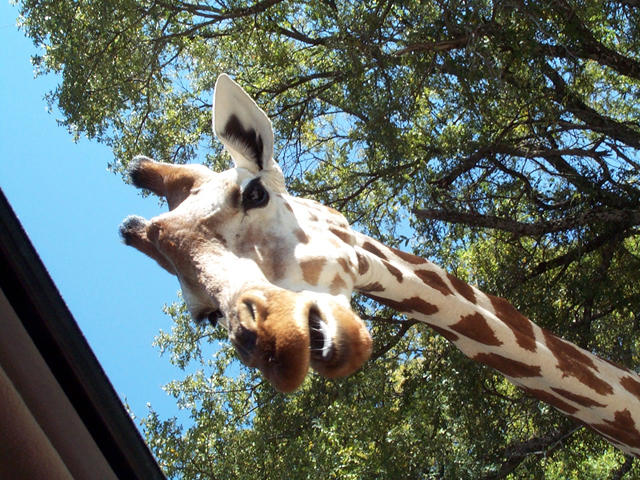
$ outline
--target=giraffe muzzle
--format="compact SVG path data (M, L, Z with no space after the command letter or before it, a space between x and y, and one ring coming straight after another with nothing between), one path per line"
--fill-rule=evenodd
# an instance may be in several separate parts
M248 366L258 368L276 389L285 392L295 391L303 381L310 367L323 376L330 378L346 376L360 368L369 357L371 350L371 338L362 320L349 308L343 306L329 295L317 294L297 293L275 287L252 289L243 293L236 302L234 320L230 322L229 337L243 363Z
M299 307L299 299L295 293L272 286L254 287L242 293L235 303L235 312L230 316L229 329L229 337L241 360L245 365L259 369L271 384L277 389L283 392L291 392L297 389L303 381L309 369L309 336L307 328L294 313Z

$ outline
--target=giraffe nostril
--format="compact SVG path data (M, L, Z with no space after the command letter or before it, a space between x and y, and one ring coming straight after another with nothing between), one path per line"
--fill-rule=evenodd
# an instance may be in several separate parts
M239 325L233 335L232 341L243 362L248 365L249 365L257 344L257 333L253 330L242 325Z
M244 305L247 309L251 317L254 322L256 321L256 307L254 303L249 300L245 299L243 302Z
M232 328L230 335L230 339L241 358L242 362L249 366L255 366L257 345L258 341L258 328L260 323L265 321L266 315L265 308L260 299L250 295L246 295L242 298L240 298L237 304L237 320Z

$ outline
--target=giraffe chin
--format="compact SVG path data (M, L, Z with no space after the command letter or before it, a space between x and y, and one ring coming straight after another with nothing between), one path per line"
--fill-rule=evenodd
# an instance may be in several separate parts
M247 366L257 368L277 390L287 393L295 391L303 383L310 366L321 375L330 378L346 376L359 369L370 356L372 343L371 338L362 320L349 308L323 301L321 306L305 296L281 289L253 289L241 295L236 303L235 321L230 322L229 337L243 363Z

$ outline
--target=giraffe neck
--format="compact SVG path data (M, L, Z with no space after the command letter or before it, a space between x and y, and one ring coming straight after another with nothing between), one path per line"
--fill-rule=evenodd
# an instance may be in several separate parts
M388 247L358 232L356 238L359 278L355 289L382 303L427 324L454 344L469 358L498 370L509 380L533 396L551 405L565 414L589 426L626 453L640 457L640 377L632 371L616 366L554 335L530 321L503 299L486 294L451 275L427 260Z

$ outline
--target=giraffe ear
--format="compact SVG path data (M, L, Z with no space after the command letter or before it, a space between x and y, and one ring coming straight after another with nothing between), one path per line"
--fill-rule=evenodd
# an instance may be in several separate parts
M221 74L216 81L213 106L213 128L216 135L230 154L236 166L247 169L255 173L264 170L278 169L273 158L273 151L274 137L271 122L267 115L243 89L226 74Z

